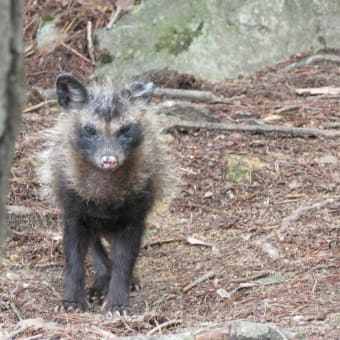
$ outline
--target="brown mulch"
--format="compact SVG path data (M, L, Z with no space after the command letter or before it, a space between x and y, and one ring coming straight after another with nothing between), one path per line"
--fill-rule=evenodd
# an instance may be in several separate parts
M168 333L209 322L242 319L274 323L314 339L337 339L340 332L340 254L339 247L340 193L340 139L304 138L290 138L281 136L197 130L174 132L171 142L183 180L178 197L172 202L169 212L150 220L137 268L144 287L142 291L130 293L135 315L126 319L110 319L102 315L99 304L92 304L87 312L83 314L56 312L55 307L62 296L63 262L61 224L57 213L38 197L39 186L35 174L36 161L33 154L40 150L42 141L39 132L51 125L56 117L56 108L47 106L24 115L11 174L9 204L28 206L34 210L34 215L23 217L10 216L10 231L0 279L0 334L18 332L13 338L22 339L32 336L55 339L100 339L111 334L133 336L146 333L166 321L180 319L181 323L161 330ZM284 67L306 56L301 55L250 76L215 84L174 73L169 84L163 74L145 74L161 86L212 90L216 94L227 97L245 95L233 103L208 105L217 121L237 123L262 122L300 127L318 127L340 121L340 98L296 97L295 88L301 87L340 86L340 69L334 65L308 66L285 71ZM91 19L96 29L106 24L110 18L111 2L99 1L91 7L88 1L40 1L26 0L25 41L26 46L33 45L40 20L62 12L61 32L76 18L65 43L89 59L86 43L86 22ZM93 66L59 45L26 57L28 86L52 88L56 74L67 71L87 80L94 72ZM238 155L257 162L262 166L250 169L246 182L231 181L228 172L230 155ZM238 282L262 271L267 271L267 278L275 277L272 284L245 286ZM281 222L296 210L334 198L333 202L303 211L283 229ZM213 269L215 276L184 293L183 287ZM203 241L204 245L195 245L187 241L188 236ZM279 109L294 105L296 109L277 115ZM29 326L21 324L19 319L37 319ZM220 297L219 288L229 292L229 297ZM88 274L92 276L92 266L88 263ZM29 106L37 100L29 97ZM336 156L337 164L331 161Z

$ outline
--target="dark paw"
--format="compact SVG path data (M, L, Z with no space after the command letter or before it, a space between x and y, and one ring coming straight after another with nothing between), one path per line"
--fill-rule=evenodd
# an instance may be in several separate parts
M109 304L105 301L103 304L102 309L107 317L115 317L117 318L124 317L131 315L132 313L131 309L129 305L125 305Z
M103 302L105 294L102 289L98 289L94 287L92 287L88 289L87 294L88 298L90 303L92 303L96 301L101 302L99 303Z
M85 311L87 306L87 302L81 302L69 301L63 300L60 305L59 304L56 308L56 311L65 312L81 312Z
M130 285L130 290L133 291L138 291L143 289L143 286L141 282L138 277L134 277L136 276L132 277Z

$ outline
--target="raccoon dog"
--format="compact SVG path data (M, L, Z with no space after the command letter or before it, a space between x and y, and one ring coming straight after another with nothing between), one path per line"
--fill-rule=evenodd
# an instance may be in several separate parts
M87 294L85 290L85 274L84 261L88 248L92 253L96 272L93 285L89 292L91 296L104 296L103 309L109 313L122 313L129 312L128 296L134 265L139 252L147 214L161 191L166 171L165 152L158 138L159 130L148 104L153 93L153 84L136 82L121 91L102 89L89 89L79 80L68 74L62 74L57 77L56 84L58 102L65 110L60 116L55 126L49 130L47 148L42 155L43 164L40 173L47 194L52 195L62 211L64 227L63 242L65 261L65 270L64 293L62 303L65 310L85 309L87 302ZM102 242L103 237L110 243L110 255L108 255Z

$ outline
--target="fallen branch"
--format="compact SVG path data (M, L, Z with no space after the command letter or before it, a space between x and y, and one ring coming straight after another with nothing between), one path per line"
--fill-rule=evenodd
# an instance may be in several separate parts
M188 285L183 288L183 292L186 293L193 288L199 284L205 281L215 277L215 275L214 271L209 271L209 272L202 276L197 279Z
M294 92L298 95L339 95L340 93L340 88L338 87L321 87L319 88L297 88Z
M281 223L280 229L277 230L278 234L287 229L288 229L292 222L296 221L311 210L319 209L323 208L329 204L335 202L335 198L330 198L319 202L317 202L313 204L306 206L302 206L295 210L289 215L284 218L283 219Z
M170 320L160 324L156 324L158 325L146 334L149 336L155 334L158 330L161 336L162 333L161 330L168 327L180 324L182 323L182 320L180 319L176 319L174 320Z
M23 112L23 113L27 113L32 112L48 105L54 105L58 102L57 101L56 99L52 99L48 100L44 100L44 101L32 106L26 108Z
M181 89L163 88L156 88L154 92L154 95L158 97L165 97L174 99L174 98L178 99L195 100L203 102L212 103L223 103L226 101L222 98L220 98L216 96L211 92L206 91L190 90Z
M261 134L270 133L275 133L287 136L296 137L315 137L336 138L340 137L340 131L332 131L324 130L316 128L307 128L289 127L277 125L235 125L231 124L229 125L221 123L204 122L200 121L196 122L188 121L178 121L176 122L170 123L164 128L163 132L167 133L174 129L200 129L215 130L236 131L240 132L263 133Z

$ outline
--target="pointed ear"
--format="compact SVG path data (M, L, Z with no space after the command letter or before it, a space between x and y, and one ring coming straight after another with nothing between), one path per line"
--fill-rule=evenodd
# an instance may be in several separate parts
M145 101L148 103L151 101L155 87L153 83L151 82L147 83L139 82L135 82L131 83L123 90L122 94L126 97L132 102L140 99Z
M63 107L67 109L79 109L88 102L89 98L89 92L85 86L81 81L69 74L59 74L56 79L56 90L59 104Z

